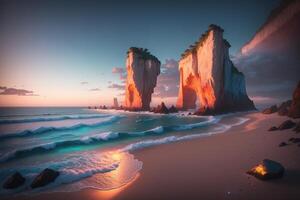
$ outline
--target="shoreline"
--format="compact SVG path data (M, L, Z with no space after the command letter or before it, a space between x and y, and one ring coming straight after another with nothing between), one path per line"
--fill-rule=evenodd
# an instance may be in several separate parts
M17 196L8 199L62 199L66 198L79 199L173 199L177 198L200 199L264 199L268 198L275 199L297 199L300 194L298 188L300 185L300 161L299 157L300 149L296 144L290 145L283 147L278 147L279 143L284 141L287 142L290 137L298 137L291 129L272 132L267 131L269 127L279 124L289 118L280 116L276 114L268 115L264 115L260 113L250 113L241 115L251 119L241 125L234 126L222 134L217 134L206 137L202 137L190 140L184 140L137 150L132 153L137 159L143 162L143 167L134 180L122 187L108 191L100 191L92 189L86 189L74 192L50 193L45 193L34 196ZM258 180L252 176L246 175L246 171L265 158L271 159L281 162L286 169L286 173L282 179L266 181Z

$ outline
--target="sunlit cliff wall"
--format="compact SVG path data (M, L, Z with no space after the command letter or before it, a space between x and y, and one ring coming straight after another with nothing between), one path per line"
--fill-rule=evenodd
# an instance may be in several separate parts
M149 53L146 49L131 47L127 53L126 65L127 71L127 75L125 97L125 108L132 110L149 110L150 108L151 97L157 82L157 77L160 73L160 67L161 63L157 58Z
M228 48L231 46L227 41L223 39L223 29L215 25L210 25L208 31L202 35L198 41L183 53L179 63L180 80L177 107L184 109L195 108L197 99L199 100L201 113L218 113L232 111L254 109L253 102L248 98L245 87L244 75L235 68L229 58Z

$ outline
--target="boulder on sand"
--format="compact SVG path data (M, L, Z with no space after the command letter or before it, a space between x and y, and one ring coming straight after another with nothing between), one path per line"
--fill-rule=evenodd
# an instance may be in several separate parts
M287 146L288 144L285 142L281 142L279 145L279 147Z
M263 110L262 113L265 114L270 114L274 113L278 111L277 105L274 105L270 107Z
M264 159L261 163L254 167L246 173L253 176L254 176L259 179L263 180L267 180L272 179L279 178L283 176L285 170L283 166L279 163L275 161L267 159Z
M282 103L281 104L278 108L278 115L283 116L287 116L289 112L290 107L292 102L293 101L290 100L286 101Z
M296 126L293 130L297 133L299 133L300 131L300 123L299 121L296 125Z
M278 130L278 128L274 126L271 127L267 130L270 131L274 131Z
M296 123L290 120L287 120L283 122L278 128L280 130L288 129L293 128L296 124Z
M32 188L35 188L44 186L54 181L58 177L60 173L57 171L47 168L43 170L33 181L31 185Z
M24 184L25 180L25 178L18 172L16 172L6 180L3 185L3 188L8 189L13 189L18 187Z

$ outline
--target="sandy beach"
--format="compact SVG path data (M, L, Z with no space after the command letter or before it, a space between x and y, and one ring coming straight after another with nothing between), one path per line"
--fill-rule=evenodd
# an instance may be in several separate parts
M300 161L299 157L300 151L300 147L296 144L292 144L282 147L278 147L281 142L288 142L289 138L299 136L292 129L272 132L266 131L272 126L277 126L289 118L280 116L276 114L266 115L259 113L245 114L244 116L251 119L243 124L232 128L228 131L224 133L203 138L162 145L144 149L134 152L135 157L139 160L143 162L143 168L135 179L130 183L120 188L109 191L99 191L91 189L76 192L64 193L55 193L43 194L35 196L19 196L14 199L126 199L299 199L300 193ZM275 180L262 181L246 174L245 172L265 158L271 159L279 162L285 167L286 171L283 178Z

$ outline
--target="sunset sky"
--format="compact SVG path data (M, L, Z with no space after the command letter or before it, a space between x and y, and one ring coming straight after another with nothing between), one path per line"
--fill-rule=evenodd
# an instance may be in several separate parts
M209 24L217 24L225 29L224 37L232 44L230 51L231 55L235 55L244 44L251 39L257 30L266 19L272 9L277 6L279 1L275 0L240 1L173 1L106 1L62 1L50 1L43 0L27 1L1 0L0 5L0 102L0 106L81 106L111 104L114 96L118 98L121 103L123 98L124 72L126 52L129 47L134 46L148 48L163 64L158 86L155 91L154 98L154 103L163 99L172 103L176 100L177 92L176 82L178 78L177 69L177 61L183 51L206 31Z

